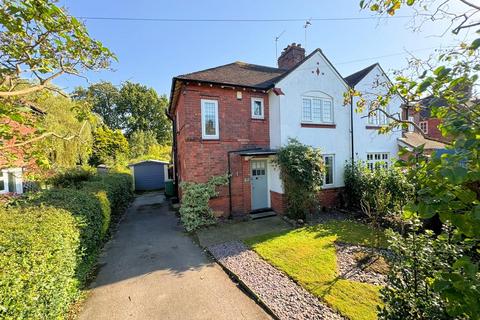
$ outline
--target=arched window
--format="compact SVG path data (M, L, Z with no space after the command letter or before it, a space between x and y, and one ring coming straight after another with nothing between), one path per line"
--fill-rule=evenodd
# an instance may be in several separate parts
M313 93L302 95L302 122L311 123L325 123L330 124L334 122L333 105L333 99L327 95L322 93Z

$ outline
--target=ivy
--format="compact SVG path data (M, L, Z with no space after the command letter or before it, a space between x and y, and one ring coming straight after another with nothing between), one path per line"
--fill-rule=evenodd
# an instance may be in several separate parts
M287 203L287 210L290 217L296 219L304 219L309 211L317 205L318 199L318 193L321 189L324 176L324 165L320 149L315 148L302 144L297 139L289 139L288 144L279 150L275 163L279 166Z

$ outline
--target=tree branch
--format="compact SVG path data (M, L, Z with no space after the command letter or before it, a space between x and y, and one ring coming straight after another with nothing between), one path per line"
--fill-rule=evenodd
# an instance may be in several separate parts
M12 91L0 92L0 98L1 98L24 95L32 93L43 89L47 87L50 81L65 73L65 72L66 71L62 70L57 73L41 81L40 84L23 89L15 91Z

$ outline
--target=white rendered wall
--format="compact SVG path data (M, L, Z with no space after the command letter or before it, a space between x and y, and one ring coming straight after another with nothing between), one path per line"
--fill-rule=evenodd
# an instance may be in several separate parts
M331 67L321 53L318 52L279 82L276 87L281 88L284 94L270 100L270 109L280 111L280 130L270 130L278 136L270 136L272 148L278 148L277 143L286 144L289 138L295 138L305 144L320 148L323 154L335 154L334 183L331 187L340 187L344 185L343 174L345 161L349 160L351 155L350 136L350 106L343 106L343 95L347 90L347 86L342 79ZM311 128L301 127L302 121L302 96L311 95L329 95L333 100L333 115L335 128ZM319 74L315 73L318 67Z
M366 161L366 154L372 152L388 152L390 155L390 159L394 159L398 158L398 138L402 136L401 129L397 129L387 134L379 134L377 130L365 129L368 125L367 110L362 113L354 112L354 147L355 159ZM363 93L368 100L371 96L368 93L386 93L387 89L383 84L388 81L381 68L377 65L369 74L358 83L355 89ZM401 114L401 107L402 101L400 97L395 97L390 103L388 107L389 113L397 113ZM358 98L354 99L354 108L355 110Z

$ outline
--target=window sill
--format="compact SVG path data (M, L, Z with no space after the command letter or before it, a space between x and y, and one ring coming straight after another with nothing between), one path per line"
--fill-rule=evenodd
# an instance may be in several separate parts
M203 138L202 136L201 142L204 143L216 143L220 142L220 139L218 138Z
M383 125L366 125L365 129L366 128L368 130L378 130L387 126Z
M336 124L328 124L310 123L301 123L301 127L310 128L329 128L333 129L336 128Z
M265 118L251 118L252 121L265 121Z

